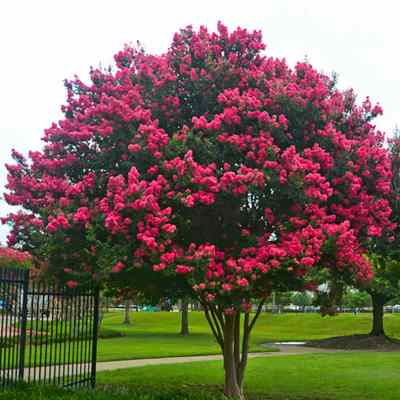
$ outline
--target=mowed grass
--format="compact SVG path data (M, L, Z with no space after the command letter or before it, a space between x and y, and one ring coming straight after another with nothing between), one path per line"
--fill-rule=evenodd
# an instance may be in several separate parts
M351 353L320 354L250 359L246 376L245 391L250 399L292 400L400 400L400 353ZM169 398L167 394L183 393L191 399L190 393L214 393L219 394L222 388L223 376L222 362L202 362L200 363L134 368L98 374L98 384L113 387L124 387L138 393L165 393L165 398Z
M245 391L248 400L400 400L400 353L352 353L319 354L250 359L246 376ZM222 400L222 391L223 373L222 362L201 362L197 363L153 366L111 371L97 374L97 391L64 391L60 389L24 387L16 390L0 391L0 400L43 400L48 399L71 400L215 400Z
M194 355L216 354L220 353L220 349L213 337L202 314L198 312L190 312L190 335L184 338L179 334L180 324L180 314L173 312L132 312L132 325L123 325L123 312L118 311L106 313L101 327L108 332L112 331L121 333L125 336L106 339L100 339L98 343L98 361L126 359Z
M311 354L250 359L247 371L245 389L248 400L400 400L400 352L337 352L328 354ZM71 400L222 400L223 367L221 361L164 365L125 369L98 373L96 391L64 391L60 389L24 387L20 389L0 392L0 400L41 400L48 399ZM104 360L220 353L209 331L208 327L201 313L190 313L191 334L187 337L179 336L179 313L132 313L133 325L127 326L122 324L123 312L113 312L106 315L103 326L106 331L122 332L125 336L99 340L99 361ZM317 314L293 314L279 315L263 314L254 331L251 348L253 352L263 348L262 343L275 341L314 339L368 332L370 327L371 314L345 314L330 318L323 318ZM400 315L390 314L385 317L386 330L389 335L400 338Z
M98 361L105 361L127 359L193 355L218 354L220 350L211 333L202 312L191 312L189 317L190 321L190 335L186 337L179 336L180 320L180 313L172 312L132 312L132 325L123 325L123 311L112 311L105 315L101 328L108 332L123 333L124 337L115 337L107 339L100 339L98 345ZM254 352L269 350L263 346L266 342L319 339L335 336L369 333L372 315L368 313L356 314L343 314L333 317L322 317L318 314L270 314L264 313L260 317L252 333L250 350ZM388 335L400 339L400 314L387 314L385 318L385 327Z
M338 353L336 354L321 354L251 359L247 370L245 390L250 398L282 400L323 400L333 399L348 400L400 400L400 353ZM220 391L223 380L223 370L221 362L204 362L180 365L166 365L154 367L134 368L98 374L98 381L100 385L117 385L130 387L142 393L153 392L175 393L180 391L186 393L203 391L207 393Z

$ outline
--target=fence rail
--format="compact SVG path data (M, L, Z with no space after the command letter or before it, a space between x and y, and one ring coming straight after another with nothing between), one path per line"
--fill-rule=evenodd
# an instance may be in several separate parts
M1 268L0 273L0 386L7 386L20 381L44 383L50 383L63 386L95 386L99 297L97 288L79 289L72 290L55 284L43 284L30 279L29 271L13 268Z

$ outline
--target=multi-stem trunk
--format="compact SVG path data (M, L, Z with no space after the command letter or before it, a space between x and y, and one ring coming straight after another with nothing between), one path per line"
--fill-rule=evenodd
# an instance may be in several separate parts
M224 391L225 396L232 398L244 399L243 388L244 379L248 356L250 334L253 327L261 312L264 300L259 305L257 312L251 319L250 313L245 313L242 319L240 310L228 313L224 313L221 307L204 303L203 306L207 320L216 339L220 346L223 353L224 367L225 374Z
M242 386L238 379L238 374L240 366L236 358L237 354L237 344L238 346L236 335L236 315L229 315L225 317L225 324L223 332L224 345L223 350L225 378L224 389L224 393L227 397L240 398L244 398ZM240 319L240 313L236 313L238 314Z
M130 314L131 302L128 298L126 301L125 299L124 319L123 324L129 324L131 323Z
M187 297L183 297L181 301L181 329L180 334L184 336L190 335L189 334L189 314L188 310L189 302Z
M370 333L371 336L385 336L383 320L384 314L384 309L385 299L381 296L371 293L372 302L373 308L373 324L372 329Z

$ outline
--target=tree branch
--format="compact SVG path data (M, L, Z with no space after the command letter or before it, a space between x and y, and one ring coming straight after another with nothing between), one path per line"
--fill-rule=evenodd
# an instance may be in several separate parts
M251 322L249 326L249 333L250 333L262 310L264 303L265 305L266 298L262 299L258 306L256 313Z
M217 331L218 331L218 333L222 339L223 341L224 333L224 324L221 324L220 326L220 321L218 317L216 315L216 310L214 309L210 306L209 309L213 320Z
M249 323L249 313L245 313L243 325L243 329L242 352L241 359L240 361L237 368L237 376L239 385L241 386L243 381L244 373L247 364L249 344L250 333L251 329Z
M222 312L219 308L212 306L210 306L212 310L213 310L219 321L221 328L222 332L223 331L225 323L224 319L224 315L223 310Z
M201 302L202 305L204 309L205 315L213 334L216 339L222 350L223 352L224 346L224 342L223 337L220 332L218 326L218 330L214 325L213 320L210 316L210 313L207 305L206 304Z

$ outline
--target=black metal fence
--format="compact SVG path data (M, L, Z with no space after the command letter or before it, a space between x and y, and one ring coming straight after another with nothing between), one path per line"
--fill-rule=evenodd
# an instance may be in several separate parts
M99 305L98 288L74 289L36 282L29 277L29 271L15 268L0 268L0 388L21 381L54 384L64 386L95 386L96 368L97 336Z

